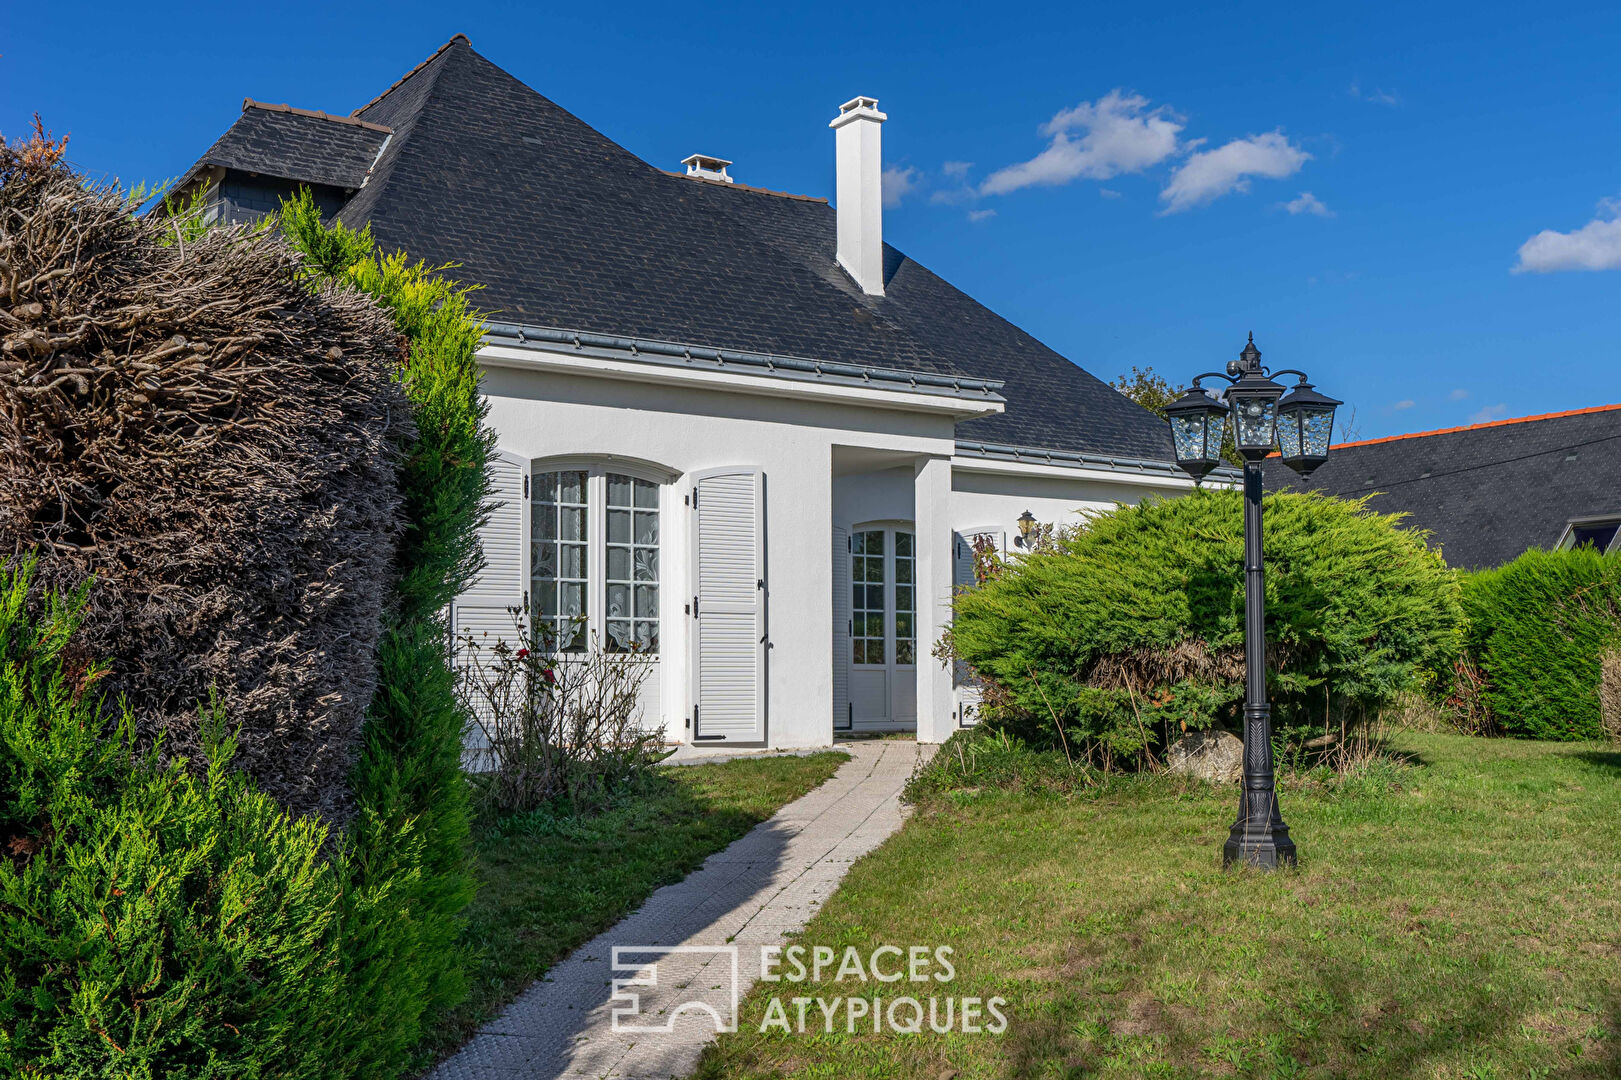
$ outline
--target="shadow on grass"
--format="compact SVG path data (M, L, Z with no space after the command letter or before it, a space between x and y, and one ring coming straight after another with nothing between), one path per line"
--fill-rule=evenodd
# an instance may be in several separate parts
M818 784L825 775L801 759L785 763L702 766L706 773L657 770L639 786L591 812L575 812L564 803L480 821L472 837L479 867L480 889L469 911L461 945L468 953L469 1000L442 1017L420 1053L420 1067L446 1057L535 980L553 978L576 961L569 954L606 931L618 935L614 944L658 944L670 933L702 930L691 913L665 912L671 918L656 928L633 914L662 887L674 885L700 869L708 857L743 839L756 866L775 868L789 833L769 827L750 834L782 805ZM553 1075L531 1059L538 1046L520 1037L502 1052L522 1057L530 1076ZM603 993L590 1004L604 1001L611 980L604 951L601 971L592 973ZM731 905L717 900L705 918L734 910L752 898L740 894ZM565 1042L553 1048L558 1062L568 1061ZM584 1022L585 1012L562 1012Z
M1571 755L1582 761L1608 771L1621 774L1621 752L1615 751L1581 751Z
M1131 944L1138 970L1108 990L1089 988L1086 968L1103 963L1098 955L1070 959L1075 989L1034 1014L1020 1015L1005 1034L1005 1078L1089 1077L1115 1068L1170 1069L1178 1076L1234 1073L1241 1076L1325 1076L1409 1080L1454 1074L1460 1049L1480 1071L1460 1075L1487 1077L1518 1075L1493 1062L1502 1039L1518 1031L1522 1018L1544 1005L1527 994L1482 982L1443 1002L1400 1000L1397 995L1425 994L1425 987L1394 985L1347 959L1319 955L1308 966L1312 974L1267 985L1257 970L1257 985L1239 993L1237 1008L1225 1013L1217 1005L1165 1002L1157 990L1160 975L1184 971L1153 946L1156 904L1138 905L1113 932ZM1595 1012L1612 1035L1598 1044L1597 1056L1569 1056L1545 1075L1578 1078L1621 1076L1621 1000L1604 1001ZM1579 1039L1572 1035L1549 1044L1563 1056ZM1439 1020L1420 1019L1439 1012Z

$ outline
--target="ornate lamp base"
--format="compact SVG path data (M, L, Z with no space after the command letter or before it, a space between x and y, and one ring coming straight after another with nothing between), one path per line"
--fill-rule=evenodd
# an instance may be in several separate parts
M1271 788L1250 788L1246 786L1240 815L1231 828L1229 837L1223 847L1223 868L1239 863L1269 870L1284 866L1292 867L1297 865L1296 847L1278 809L1275 790Z
M1271 750L1270 707L1263 703L1250 702L1245 707L1245 749L1243 787L1239 811L1223 849L1223 868L1239 863L1267 870L1297 865L1296 848L1279 810ZM1259 640L1259 630L1253 630L1254 640Z

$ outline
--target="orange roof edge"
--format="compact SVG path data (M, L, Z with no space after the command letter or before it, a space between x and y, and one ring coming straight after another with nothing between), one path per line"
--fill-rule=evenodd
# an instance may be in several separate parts
M1538 421L1621 410L1621 403L1590 407L1515 418L1508 418L1481 423L1342 443L1331 444L1330 450L1373 445L1397 441L1519 424ZM1281 456L1275 450L1268 457Z
M1371 445L1409 439L1506 426L1538 421L1621 410L1621 403L1612 404L1513 418L1508 418L1481 423L1336 444L1332 444L1331 449L1337 449Z

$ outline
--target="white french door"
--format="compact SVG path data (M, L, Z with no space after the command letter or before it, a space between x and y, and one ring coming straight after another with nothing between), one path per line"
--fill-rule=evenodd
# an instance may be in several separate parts
M529 615L538 634L546 635L560 654L577 654L593 648L641 656L649 668L639 690L643 723L653 727L664 725L660 663L661 591L660 544L663 483L608 466L586 463L575 466L541 465L533 471L530 487Z
M917 615L915 532L906 525L869 525L851 530L849 549L849 685L851 726L856 729L916 728Z

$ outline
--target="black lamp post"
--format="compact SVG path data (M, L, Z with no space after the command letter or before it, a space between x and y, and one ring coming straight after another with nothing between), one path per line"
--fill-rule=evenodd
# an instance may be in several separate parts
M1326 461L1336 400L1317 393L1301 371L1270 372L1263 366L1252 336L1238 358L1228 365L1227 374L1207 373L1198 376L1183 396L1166 407L1178 464L1198 482L1221 463L1221 444L1228 417L1232 419L1235 444L1244 461L1245 527L1245 641L1246 675L1243 782L1239 812L1222 851L1224 867L1240 862L1268 869L1296 863L1296 849L1279 810L1275 785L1265 670L1265 606L1262 549L1262 461L1277 449L1285 463L1304 476ZM1201 389L1202 378L1221 378L1229 384L1218 398ZM1287 394L1272 374L1295 374L1300 381Z

